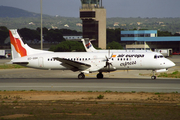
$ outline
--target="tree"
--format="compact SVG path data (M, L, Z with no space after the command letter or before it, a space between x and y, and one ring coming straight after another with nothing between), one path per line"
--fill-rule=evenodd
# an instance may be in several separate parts
M57 43L64 41L66 40L64 39L62 34L60 30L57 29L53 30L55 29L50 29L44 36L44 40L52 43L54 42Z
M172 33L167 31L158 31L158 36L172 36Z
M120 43L114 41L112 42L107 44L107 49L123 49L123 48L120 44Z
M0 45L4 45L4 43L5 39L9 37L9 33L8 29L4 26L0 26Z
M121 38L120 35L121 29L119 28L115 29L116 30L112 29L107 29L107 43L114 41L119 42Z
M77 41L64 41L55 46L51 46L50 50L49 48L50 51L59 52L69 52L74 51L74 50L78 52L83 51L85 51L83 44Z
M21 28L23 29L18 29L18 32L23 39L23 40L27 41L28 40L30 40L32 43L35 39L40 41L40 33L39 35L38 31L27 28Z

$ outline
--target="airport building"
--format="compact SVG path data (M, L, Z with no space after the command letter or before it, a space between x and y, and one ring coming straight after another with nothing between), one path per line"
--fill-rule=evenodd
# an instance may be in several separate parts
M106 10L102 5L102 0L81 0L80 17L81 21L82 19L83 29L83 38L96 39L93 43L94 45L102 49L106 49Z
M121 31L121 42L124 44L126 49L150 49L154 51L156 49L172 49L172 51L180 51L180 37L176 36L166 37L158 37L158 35L157 30L135 30L133 31Z

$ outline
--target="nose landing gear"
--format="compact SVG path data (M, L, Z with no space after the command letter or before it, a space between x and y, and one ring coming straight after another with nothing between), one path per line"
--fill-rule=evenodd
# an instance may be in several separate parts
M153 76L151 76L151 79L154 80L156 79L155 72L155 70L151 71L153 72Z

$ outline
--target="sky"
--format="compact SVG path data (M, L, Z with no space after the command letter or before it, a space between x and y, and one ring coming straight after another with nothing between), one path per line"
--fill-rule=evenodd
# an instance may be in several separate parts
M116 17L126 17L124 18L131 17L139 17L144 18L148 17L150 18L155 17L159 18L168 17L180 17L180 0L103 0L103 5L106 10L106 14L107 18ZM42 0L43 14L54 16L56 15L68 17L79 17L79 10L81 6L81 4L80 0ZM30 12L40 13L40 0L0 0L0 5L14 7L29 11Z

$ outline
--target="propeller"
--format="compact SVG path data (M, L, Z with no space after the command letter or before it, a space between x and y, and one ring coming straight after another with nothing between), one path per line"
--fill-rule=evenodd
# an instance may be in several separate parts
M110 56L110 48L108 52L108 57L106 56L105 55L106 59L106 64L107 65L103 66L108 68L108 72L110 72L110 66L112 66L112 59L111 61L113 54Z

